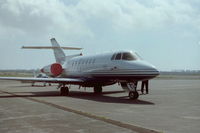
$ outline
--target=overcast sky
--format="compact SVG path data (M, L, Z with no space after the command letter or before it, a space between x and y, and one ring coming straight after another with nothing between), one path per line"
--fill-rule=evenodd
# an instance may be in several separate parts
M103 0L18 0L0 0L0 69L31 69L40 68L44 66L55 62L52 50L24 50L20 49L22 45L49 46L50 44L49 38L55 37L62 46L72 46L83 47L84 51L65 51L66 54L74 54L82 52L86 55L118 50L128 50L137 51L144 59L153 64L160 70L189 69L200 69L200 0Z

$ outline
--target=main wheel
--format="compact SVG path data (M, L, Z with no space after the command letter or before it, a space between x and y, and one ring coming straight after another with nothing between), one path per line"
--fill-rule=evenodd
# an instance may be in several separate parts
M134 100L137 99L138 99L139 95L137 91L130 91L129 94L129 98Z
M101 94L102 92L102 87L101 86L98 86L94 87L94 93L97 94Z
M61 87L60 90L60 95L63 96L67 96L69 94L69 90L68 87Z

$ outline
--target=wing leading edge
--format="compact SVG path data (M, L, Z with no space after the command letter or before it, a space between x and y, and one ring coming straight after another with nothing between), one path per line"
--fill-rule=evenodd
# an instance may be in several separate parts
M80 79L70 78L39 78L29 77L31 78L27 77L0 77L0 80L8 80L23 81L37 82L41 82L54 83L58 83L73 84L80 84L84 82L84 81Z

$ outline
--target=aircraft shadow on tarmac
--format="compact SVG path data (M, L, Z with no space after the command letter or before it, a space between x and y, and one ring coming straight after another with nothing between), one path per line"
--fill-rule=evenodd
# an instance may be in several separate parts
M116 97L108 96L106 94L123 93L125 92L123 91L112 91L102 92L102 94L95 94L92 92L88 92L74 91L70 91L69 95L66 97L71 97L73 98L89 100L94 101L108 103L114 103L131 104L135 104L150 105L154 105L154 103L148 101L140 100L131 100L127 97L129 96ZM13 92L11 93L16 95L7 95L1 96L0 94L0 98L7 98L24 97L61 97L58 91L43 91L39 92Z

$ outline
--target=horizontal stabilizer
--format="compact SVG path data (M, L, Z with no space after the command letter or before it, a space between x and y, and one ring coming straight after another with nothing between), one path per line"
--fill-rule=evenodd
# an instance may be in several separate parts
M45 46L22 46L22 49L54 49L61 48L65 50L80 50L84 48L69 47L59 47Z

